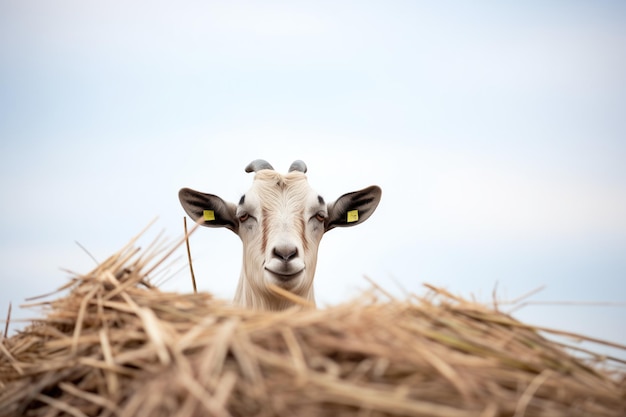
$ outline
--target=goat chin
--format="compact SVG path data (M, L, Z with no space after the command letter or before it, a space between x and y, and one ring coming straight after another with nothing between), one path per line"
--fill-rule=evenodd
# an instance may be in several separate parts
M257 310L276 311L283 310L294 305L293 302L274 292L269 289L269 284L277 286L292 293L297 296L303 298L315 306L315 300L313 290L312 279L307 275L307 271L304 270L297 274L292 279L285 280L270 271L264 270L262 274L253 279L256 284L246 283L246 278L242 277L238 286L234 301L236 305Z

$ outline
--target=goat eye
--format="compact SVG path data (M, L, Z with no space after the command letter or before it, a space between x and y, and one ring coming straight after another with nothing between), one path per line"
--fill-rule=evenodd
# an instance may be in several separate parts
M321 213L317 213L315 216L316 219L320 222L324 222L325 220L325 216Z
M244 222L250 217L249 214L246 213L239 216L239 221L243 223Z

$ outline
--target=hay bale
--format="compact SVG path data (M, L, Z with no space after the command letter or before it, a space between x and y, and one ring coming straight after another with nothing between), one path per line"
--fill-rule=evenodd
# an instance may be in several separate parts
M69 294L41 303L47 314L16 335L0 342L0 416L326 416L444 416L448 417L531 416L625 416L626 374L599 364L588 363L567 353L563 347L543 337L537 330L491 308L449 296L441 290L428 297L380 301L373 292L349 303L321 310L294 309L277 313L262 313L238 309L207 294L174 294L160 291L147 283L153 255L142 255L129 245L88 274L74 278L66 288Z

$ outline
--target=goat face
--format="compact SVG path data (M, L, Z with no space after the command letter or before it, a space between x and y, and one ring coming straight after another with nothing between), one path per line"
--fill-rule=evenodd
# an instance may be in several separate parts
M362 223L373 213L381 198L380 187L374 186L342 196L335 202L327 204L322 197L310 187L305 176L306 166L297 160L286 175L275 172L267 162L258 160L250 164L246 170L257 172L252 186L241 198L238 204L229 203L214 195L202 193L186 188L180 190L179 197L184 210L196 221L207 227L225 227L236 233L243 242L244 258L241 277L235 301L246 306L267 309L279 309L289 305L269 290L266 284L274 284L313 302L314 298L312 285L316 267L318 247L324 233L335 227L351 226Z

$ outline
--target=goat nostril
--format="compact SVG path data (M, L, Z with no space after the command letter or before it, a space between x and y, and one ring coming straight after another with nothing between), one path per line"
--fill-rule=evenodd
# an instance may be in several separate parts
M296 257L298 253L298 251L296 247L275 247L273 250L273 254L278 258L282 259L283 261L288 262Z

